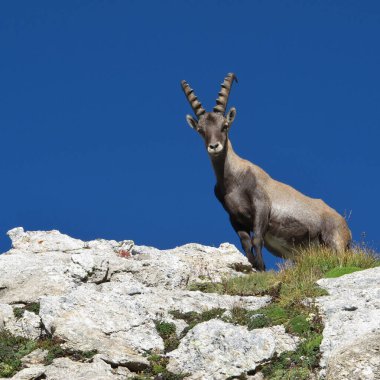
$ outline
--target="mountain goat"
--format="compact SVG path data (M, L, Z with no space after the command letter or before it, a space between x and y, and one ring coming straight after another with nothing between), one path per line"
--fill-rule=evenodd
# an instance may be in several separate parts
M315 243L325 245L339 251L346 249L351 241L351 233L344 218L320 199L314 199L304 195L290 186L273 179L261 168L238 156L234 151L227 135L236 115L236 110L233 106L225 115L227 102L232 84L236 78L233 73L229 73L222 84L213 112L206 112L186 81L181 82L182 88L197 118L187 115L186 118L189 125L198 132L203 139L216 176L215 195L229 215L232 226L240 238L243 249L253 267L261 271L265 270L262 254L263 245L274 255L284 258L290 258L294 257L295 248Z

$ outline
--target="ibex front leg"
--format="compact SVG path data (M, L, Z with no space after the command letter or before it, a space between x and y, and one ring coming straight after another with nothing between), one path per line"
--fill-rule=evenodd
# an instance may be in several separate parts
M234 220L230 218L230 221L235 231L238 235L240 239L241 244L244 251L248 260L253 267L253 268L261 270L257 267L259 266L254 254L252 253L253 247L252 240L250 235L250 231L240 224L234 221Z
M255 255L256 269L260 271L266 271L265 265L263 260L262 251L264 241L264 237L268 227L269 221L269 208L266 203L264 199L256 199L253 205L253 233L252 244Z

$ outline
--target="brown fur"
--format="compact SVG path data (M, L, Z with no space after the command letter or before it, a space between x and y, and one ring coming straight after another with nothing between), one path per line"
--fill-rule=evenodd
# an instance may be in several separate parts
M250 162L239 157L234 151L228 137L228 133L237 111L233 108L225 115L217 112L205 113L197 121L187 114L187 119L191 127L197 130L203 139L209 154L217 180L215 187L215 194L229 215L231 224L240 238L242 246L252 266L259 270L265 270L262 254L263 245L274 255L285 258L292 258L295 252L295 248L311 244L323 244L338 251L346 249L351 241L351 233L344 218L320 199L314 199L304 195L290 186L273 179L262 169Z

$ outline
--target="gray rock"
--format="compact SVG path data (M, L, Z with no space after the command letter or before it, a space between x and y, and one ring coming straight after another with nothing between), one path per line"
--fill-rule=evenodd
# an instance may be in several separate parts
M192 374L186 379L197 379L212 380L225 379L230 376L237 376L255 369L258 364L284 351L293 350L297 347L298 338L286 334L283 326L277 326L249 331L244 326L237 326L215 319L197 325L183 338L178 348L169 354L170 360L167 368L174 373L187 373Z
M115 380L123 378L113 372L111 366L106 363L102 360L95 360L91 363L86 363L76 362L66 358L59 358L54 360L52 364L48 366L44 372L47 380L65 380L69 379L84 380Z
M47 295L58 295L66 293L75 287L75 282L73 278L66 273L71 261L70 255L63 253L57 252L50 254L47 253L35 254L27 252L18 252L13 254L6 254L0 255L0 302L7 303L25 303L37 302L40 296Z
M24 367L29 367L34 366L39 364L43 364L44 361L48 353L48 350L38 349L36 349L29 354L20 359Z
M0 302L0 330L1 330L5 329L8 323L15 319L12 306L11 306L7 304L1 304Z
M350 344L343 347L330 358L326 378L329 380L343 380L347 379L354 380L380 380L380 329L378 332L366 335Z
M12 242L12 250L8 253L23 252L36 253L57 251L62 252L74 251L85 247L85 243L79 239L75 239L63 234L56 230L48 231L35 231L25 232L21 226L8 231L8 235Z
M134 259L131 263L130 270L134 273L134 277L142 283L150 287L155 286L163 287L169 289L185 289L190 283L204 281L220 282L225 277L239 276L241 273L234 269L240 266L249 269L251 267L246 258L232 245L227 243L221 244L219 248L209 247L198 244L191 243L174 249L166 250L159 250L154 248L142 246L134 246L133 251Z
M11 378L13 380L33 380L41 378L42 375L44 375L46 367L45 367L41 365L35 365L37 366L33 366L26 368L25 368L20 371Z
M325 327L323 334L323 340L321 346L322 358L320 363L322 368L321 375L324 376L329 370L330 362L334 363L334 368L337 367L334 358L337 354L339 358L342 352L353 352L353 347L362 345L363 338L374 336L380 331L380 267L375 268L357 272L334 279L322 279L318 281L318 284L329 292L328 296L320 297L317 301L323 316ZM358 377L358 379L371 379L371 377ZM367 356L364 352L359 355ZM378 372L376 376L380 376Z
M41 333L40 317L33 313L26 310L21 318L16 318L13 311L13 307L7 304L0 304L0 330L4 329L16 336L20 336L31 339L36 339L40 337Z
M134 245L132 240L118 242L99 239L86 243L55 231L40 231L26 232L20 227L9 232L12 242L12 249L0 257L0 329L5 329L16 335L20 335L35 339L41 335L41 327L55 337L62 339L64 347L82 351L97 350L98 354L91 363L81 363L62 358L45 367L39 365L42 359L34 352L24 359L24 365L29 367L22 370L15 376L32 379L43 375L48 379L71 378L96 379L94 373L100 373L99 378L129 378L131 371L140 371L149 366L145 352L163 353L164 343L156 330L155 322L159 320L175 323L178 337L187 326L184 321L174 319L169 311L200 312L214 308L230 309L237 307L255 310L269 303L271 297L246 297L219 295L186 290L189 283L197 281L221 281L222 277L241 276L240 270L251 268L246 259L233 245L223 244L218 248L208 247L197 244L189 244L169 250L164 250ZM14 318L12 305L40 302L39 316L26 311L21 319ZM279 351L288 338L281 333L275 339ZM274 334L268 330L270 337Z
M34 313L25 310L21 318L10 317L4 325L4 328L16 336L21 336L30 339L38 339L41 335L41 320L39 316ZM13 309L12 312L13 315Z
M173 320L169 312L174 309L183 312L195 311L200 312L213 308L223 308L230 309L235 306L240 306L253 310L260 308L269 302L269 297L250 297L224 296L179 290L175 291L164 289L148 288L141 285L139 293L130 293L130 288L128 284L112 282L97 286L93 284L84 284L65 296L41 297L40 316L45 327L49 332L64 340L67 346L83 351L95 349L104 354L106 359L114 363L122 363L131 360L136 361L135 355L144 353L149 350L162 351L164 347L163 340L158 334L155 327L155 321L163 319L169 321Z

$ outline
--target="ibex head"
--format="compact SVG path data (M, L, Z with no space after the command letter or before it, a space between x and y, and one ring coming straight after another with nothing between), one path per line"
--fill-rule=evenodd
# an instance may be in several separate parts
M192 108L198 119L198 121L188 114L186 117L188 124L201 135L205 143L208 152L211 157L219 156L226 149L228 138L228 132L236 115L236 109L233 107L225 114L228 99L233 80L237 81L236 77L233 73L229 73L222 84L213 112L206 112L198 99L195 95L194 92L184 80L181 82L182 88Z

